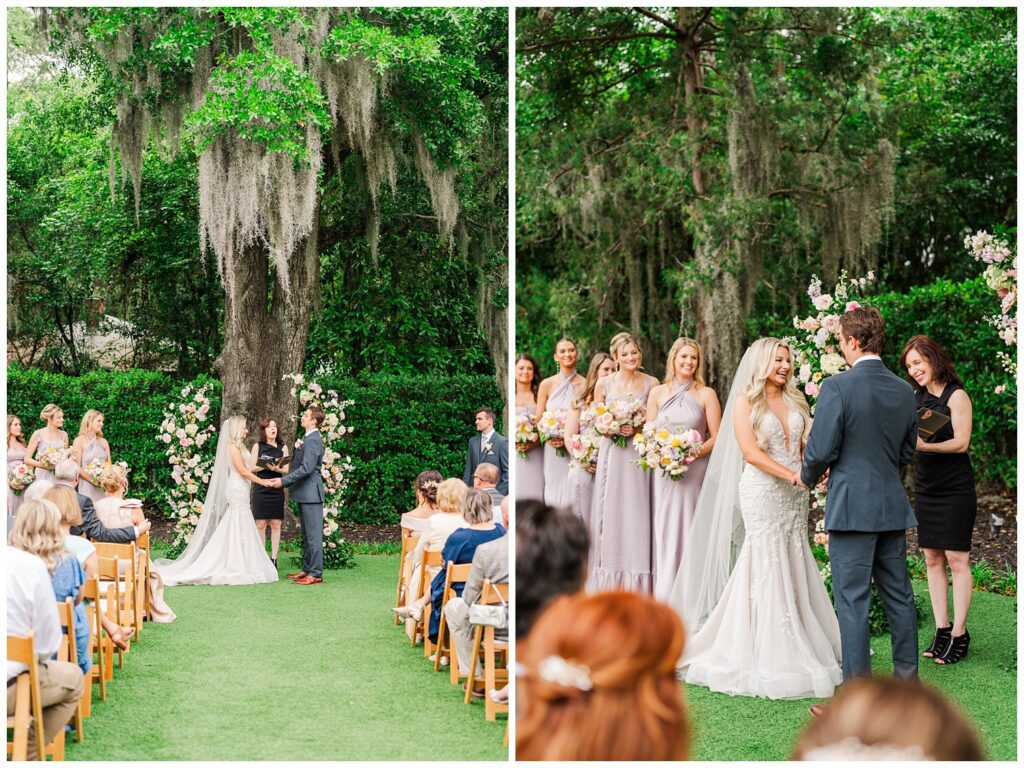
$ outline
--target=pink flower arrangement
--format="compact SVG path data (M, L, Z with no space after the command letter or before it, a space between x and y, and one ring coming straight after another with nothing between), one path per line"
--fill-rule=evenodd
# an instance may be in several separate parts
M594 426L597 433L610 438L618 447L626 447L628 438L622 435L620 431L623 426L632 426L634 430L638 430L643 426L646 415L646 401L642 398L638 398L630 392L625 399L617 399L610 402L596 404Z
M546 443L552 439L563 439L565 424L568 413L564 410L545 410L536 425L536 428L539 434L539 439L541 443ZM556 448L556 454L561 457L565 457L569 455L564 447Z
M35 474L34 469L23 462L16 462L9 470L8 480L9 486L16 494L20 494L33 482Z
M647 471L659 470L666 476L673 480L679 480L687 473L690 467L697 459L704 442L703 435L696 430L673 431L665 427L658 427L653 424L647 424L642 431L634 437L633 444L640 457L633 462Z
M538 442L540 438L534 414L526 413L516 415L514 428L516 446L520 458L526 459L526 446Z

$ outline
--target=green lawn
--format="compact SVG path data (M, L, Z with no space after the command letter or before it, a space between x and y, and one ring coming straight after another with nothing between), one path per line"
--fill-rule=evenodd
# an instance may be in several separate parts
M508 754L502 744L506 721L485 722L482 702L464 705L459 690L449 684L447 670L436 675L419 647L411 648L403 631L389 619L398 560L393 556L357 556L357 568L326 573L325 584L300 588L283 579L284 572L293 570L284 552L278 564L283 577L277 584L240 587L177 587L166 590L166 599L179 617L170 625L145 624L142 642L134 647L108 687L108 701L94 697L92 716L85 721L85 742L68 741L67 760L504 760Z
M1016 636L1016 598L976 591L968 624L972 637L969 657L958 664L945 668L923 658L920 668L921 679L951 696L977 727L988 760L1014 761L1017 755ZM695 732L693 754L695 760L783 760L788 758L799 735L809 720L808 706L815 701L775 701L713 693L704 688L683 684ZM891 674L891 638L887 635L873 639L873 667L877 674ZM920 640L922 649L930 643L933 629L930 615L921 627ZM927 583L915 580L913 588L927 597Z

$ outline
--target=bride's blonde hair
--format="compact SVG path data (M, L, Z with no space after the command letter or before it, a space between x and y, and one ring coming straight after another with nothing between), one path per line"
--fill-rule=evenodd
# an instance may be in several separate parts
M770 411L767 400L765 383L773 367L777 348L782 347L791 352L788 344L778 338L768 337L759 339L752 344L750 349L749 380L744 392L751 406L750 421L758 446L763 449L769 440L762 423ZM784 404L801 415L803 426L801 432L801 445L805 445L810 429L810 412L807 402L795 384L791 359L790 371L781 393Z
M232 416L225 421L224 426L229 443L236 446L244 457L246 449L242 437L242 433L245 429L246 423L245 419L240 416Z

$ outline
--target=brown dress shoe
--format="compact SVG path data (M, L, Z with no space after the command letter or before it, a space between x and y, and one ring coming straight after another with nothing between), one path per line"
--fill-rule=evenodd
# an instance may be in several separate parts
M825 706L821 704L816 704L809 707L809 712L814 718L820 717L824 714L825 710Z
M286 574L286 578L290 579L294 581L295 580L306 578L308 574L303 571L298 572Z
M318 584L323 583L323 578L311 576L307 574L301 579L296 579L293 583L300 585L305 585Z

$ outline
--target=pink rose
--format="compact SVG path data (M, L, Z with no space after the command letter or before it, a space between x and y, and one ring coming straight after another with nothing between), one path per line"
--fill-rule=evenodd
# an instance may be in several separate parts
M828 294L822 294L813 298L813 304L818 311L823 311L828 309L832 303L832 297Z
M820 390L818 384L810 380L805 387L805 391L808 396L813 397L817 397Z
M846 303L845 311L848 312L861 308L861 305L855 301L851 301Z

